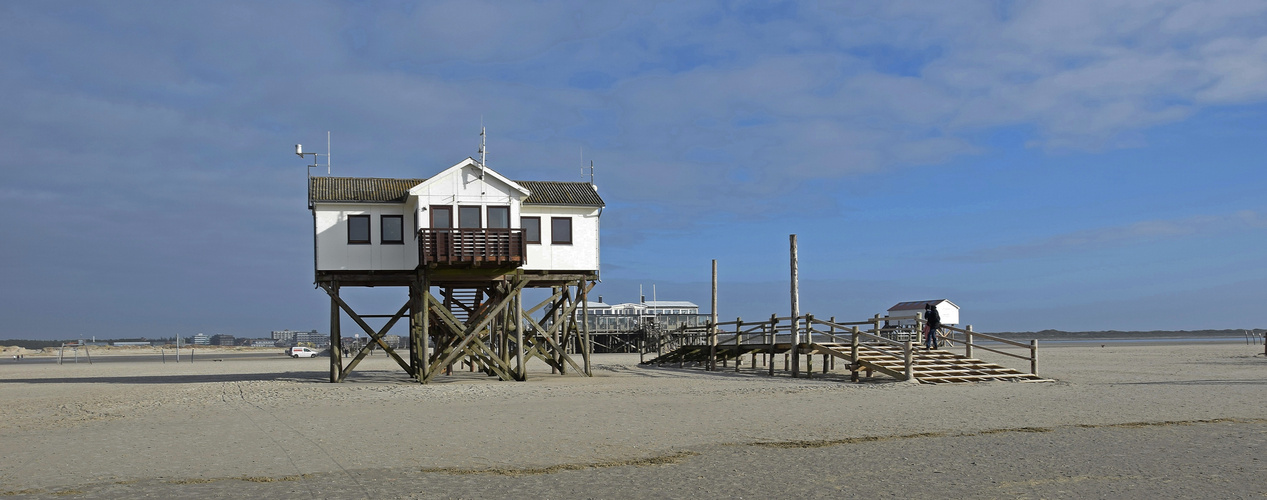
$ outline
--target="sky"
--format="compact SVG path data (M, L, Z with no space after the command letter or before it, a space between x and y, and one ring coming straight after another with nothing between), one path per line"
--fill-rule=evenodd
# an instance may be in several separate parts
M719 316L761 318L790 311L790 235L797 234L801 312L851 319L867 318L901 301L946 298L961 306L961 320L978 331L1264 329L1267 247L1267 3L1258 1L630 2L359 2L15 1L0 2L0 205L0 338L54 339L218 334L257 338L279 329L328 330L329 300L312 282L312 218L306 207L306 164L293 149L324 150L330 132L334 176L425 178L477 153L481 126L488 128L488 166L514 180L588 180L591 160L602 198L602 281L594 291L610 303L656 298L694 301L709 310L712 259L719 263ZM402 289L348 291L351 305L368 314L393 313L406 299Z

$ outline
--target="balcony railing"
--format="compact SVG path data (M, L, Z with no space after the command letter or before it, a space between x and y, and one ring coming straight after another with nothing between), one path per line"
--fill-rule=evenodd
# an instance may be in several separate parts
M522 229L437 229L425 228L419 230L419 262L424 265L433 264L463 266L522 266L526 261L526 242Z

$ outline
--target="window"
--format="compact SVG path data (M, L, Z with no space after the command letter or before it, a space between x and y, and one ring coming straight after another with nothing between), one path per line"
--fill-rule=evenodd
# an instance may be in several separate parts
M541 239L540 234L541 224L540 217L521 217L521 222L520 224L523 231L526 243L531 244L541 244Z
M453 227L452 206L431 206L430 208L431 216L430 227L436 229L447 229Z
M490 206L488 209L488 228L509 228L510 207L506 206Z
M572 244L572 222L571 218L561 217L553 217L551 220L552 244Z
M403 215L382 215L380 218L380 236L382 244L403 244Z
M348 215L348 244L370 244L370 215Z
M461 206L459 209L459 228L481 228L481 207L477 206Z

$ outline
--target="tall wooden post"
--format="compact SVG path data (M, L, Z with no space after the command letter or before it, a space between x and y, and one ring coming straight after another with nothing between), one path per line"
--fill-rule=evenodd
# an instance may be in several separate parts
M418 341L420 343L419 354L420 365L418 381L423 384L433 374L427 373L430 366L430 330L431 304L430 284L427 278L424 277L422 284L422 303L421 326L420 337Z
M337 383L342 377L341 340L341 335L340 324L341 314L340 307L336 298L339 293L339 286L337 282L331 282L327 290L331 297L330 326L331 349L330 380L331 383Z
M791 349L790 353L791 359L791 376L796 379L799 375L799 346L800 340L798 268L797 235L793 233L790 237L791 297Z
M516 360L517 380L522 381L526 381L526 370L524 362L524 328L522 294L522 286L516 294L514 302L515 309L516 355Z
M708 370L712 371L716 369L717 344L718 302L717 259L712 259L712 284L711 303L710 336L710 349ZM736 367L738 367L738 342L736 345Z
M418 337L421 324L420 283L416 279L409 287L409 306L410 310L408 346L409 370L410 375L415 378L419 377L419 367L421 364L418 359Z
M592 376L591 366L592 345L588 321L588 289L584 284L584 279L578 282L578 289L582 303L581 327L583 334L583 338L582 353L584 357L584 371L587 376Z

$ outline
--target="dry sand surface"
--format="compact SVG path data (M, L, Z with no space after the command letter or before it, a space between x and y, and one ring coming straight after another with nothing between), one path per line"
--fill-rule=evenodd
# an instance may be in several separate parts
M1262 346L1202 344L1053 347L1040 349L1039 371L1056 382L925 385L880 380L852 384L840 373L810 380L638 365L638 355L597 355L594 378L551 375L539 366L526 383L503 382L462 371L426 386L414 384L385 356L370 357L342 384L329 384L327 359L288 359L274 353L234 358L201 353L197 362L111 361L59 365L45 361L0 359L0 496L354 498L778 497L1131 498L1267 498L1267 363Z

